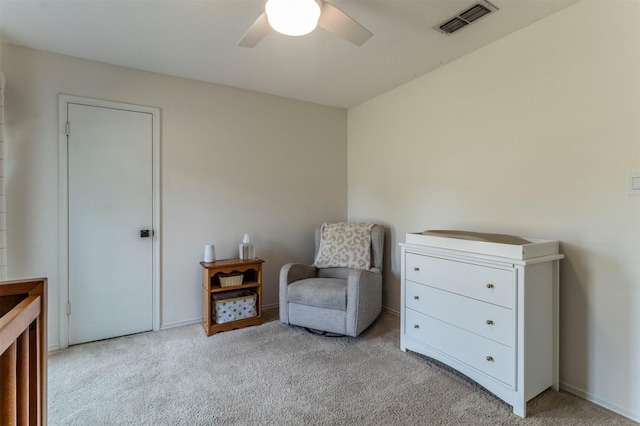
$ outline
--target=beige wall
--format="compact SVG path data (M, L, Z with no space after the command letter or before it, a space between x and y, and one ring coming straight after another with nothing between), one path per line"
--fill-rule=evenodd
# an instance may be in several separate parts
M290 261L313 262L313 228L324 221L346 220L347 210L347 120L347 111L247 91L117 67L4 44L2 53L6 79L6 132L8 163L8 208L9 278L47 276L50 284L50 346L58 345L58 167L57 94L61 93L157 107L161 108L162 276L162 327L201 321L200 266L204 244L215 243L218 258L237 257L237 247L246 231L257 245L257 254L266 260L264 268L264 303L277 306L277 283L280 265Z
M433 229L460 229L514 234L527 237L560 240L565 259L561 263L561 381L565 387L640 421L640 209L640 196L626 195L626 173L640 170L640 1L583 1L418 79L349 110L349 220L370 219L389 224L391 239L387 242L385 304L394 311L399 309L400 261L398 243L404 241L405 233Z

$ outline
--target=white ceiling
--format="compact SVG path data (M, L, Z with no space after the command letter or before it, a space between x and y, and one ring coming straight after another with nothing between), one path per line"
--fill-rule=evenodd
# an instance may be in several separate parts
M449 37L431 28L472 5L475 0L329 0L375 34L363 46L358 47L320 28L307 36L289 37L272 32L253 49L236 46L244 33L264 9L264 0L74 0L0 0L0 31L3 42L111 64L236 87L336 107L349 108L413 79L572 4L578 0L491 0L500 9Z

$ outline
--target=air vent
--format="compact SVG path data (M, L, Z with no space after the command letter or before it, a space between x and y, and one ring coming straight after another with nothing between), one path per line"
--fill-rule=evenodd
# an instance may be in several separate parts
M448 34L452 33L459 30L460 29L469 24L470 23L466 21L457 17L456 17L443 24L440 25L439 28L442 31Z
M442 23L433 28L445 34L451 34L465 27L479 19L489 14L498 10L495 6L486 1L483 1L475 4Z
M491 10L481 4L476 4L471 8L465 11L460 14L460 18L461 18L469 22L472 22L489 13L491 13Z

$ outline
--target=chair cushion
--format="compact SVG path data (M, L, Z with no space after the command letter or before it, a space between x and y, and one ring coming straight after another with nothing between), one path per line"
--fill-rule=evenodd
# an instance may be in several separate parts
M374 224L358 223L338 223L330 224L324 223L321 228L321 235L320 246L314 264L318 268L326 268L343 267L355 269L363 269L368 270L371 266L371 230Z
M288 287L288 302L331 309L346 311L347 302L347 280L330 278L310 278L291 283Z

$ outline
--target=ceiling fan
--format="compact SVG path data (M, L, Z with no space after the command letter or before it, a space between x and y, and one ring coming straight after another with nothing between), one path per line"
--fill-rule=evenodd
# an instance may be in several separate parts
M308 34L318 26L349 41L359 47L368 40L373 34L338 8L323 0L267 0L264 11L250 27L239 42L238 46L251 48L257 45L272 29L285 35L298 36Z

